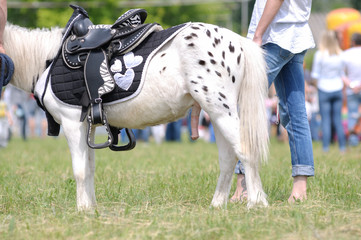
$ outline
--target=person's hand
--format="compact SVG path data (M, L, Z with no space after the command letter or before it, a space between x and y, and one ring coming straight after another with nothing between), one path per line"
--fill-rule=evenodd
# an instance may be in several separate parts
M358 94L361 90L361 82L346 82L346 86L350 88L354 94Z
M2 44L0 44L0 53L5 54L6 53L4 48Z
M352 90L354 94L358 94L361 90L361 84L357 86L352 88Z
M262 37L258 37L255 35L253 39L253 43L254 42L259 46L263 45L262 44Z

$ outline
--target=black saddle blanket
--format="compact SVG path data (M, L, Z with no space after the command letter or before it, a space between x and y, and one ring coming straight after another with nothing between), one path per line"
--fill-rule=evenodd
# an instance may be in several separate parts
M138 95L141 90L148 65L153 55L166 43L174 37L183 29L190 25L189 23L172 27L165 30L151 33L148 37L133 50L121 56L114 56L109 63L111 74L116 83L113 91L102 96L103 102L105 104L112 104L128 100ZM54 65L51 73L51 83L52 91L59 100L65 103L72 105L81 106L82 97L86 91L86 87L84 79L84 72L83 68L79 69L72 69L66 66L61 55L54 61Z

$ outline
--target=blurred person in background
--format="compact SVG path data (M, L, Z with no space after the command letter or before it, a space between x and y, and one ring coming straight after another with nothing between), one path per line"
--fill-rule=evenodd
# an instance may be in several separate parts
M346 148L346 138L342 123L342 113L343 95L342 90L343 88L344 68L341 55L342 51L340 48L335 32L328 30L322 34L319 44L319 50L315 53L311 75L311 77L317 81L319 104L321 118L322 140L323 151L328 153L332 137L332 126L335 128L337 136L340 152L345 152Z
M6 147L11 137L11 132L10 127L12 124L12 119L7 106L6 102L1 97L0 104L0 148L2 147Z
M177 121L171 122L166 125L165 140L165 141L170 142L181 142L181 133L182 123L183 119L178 119Z
M27 119L27 110L26 105L28 100L29 94L20 89L19 89L12 85L8 85L5 89L4 94L4 100L6 103L8 107L13 122L11 130L14 136L21 136L23 140L27 140L27 126L28 128Z
M25 106L28 113L28 124L30 137L34 137L39 136L43 138L46 137L47 133L47 121L46 116L44 110L39 107L35 99L33 93L28 96L27 104Z
M360 118L360 114L359 110L361 101L361 34L356 33L352 35L351 42L351 48L345 51L342 55L345 68L346 76L344 80L346 88L347 101L348 117L349 145L352 146L357 146L359 143L359 136L355 128L356 128Z

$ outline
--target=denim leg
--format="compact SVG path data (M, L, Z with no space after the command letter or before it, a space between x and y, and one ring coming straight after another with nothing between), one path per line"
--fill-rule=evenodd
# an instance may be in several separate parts
M292 170L292 176L314 176L314 168L312 142L305 106L305 101L303 67L303 59L306 51L295 55L288 51L281 48L277 44L268 43L263 46L266 53L265 58L268 69L267 71L269 86L274 82L277 94L280 100L280 113L282 125L287 129L291 154ZM236 174L238 170L242 172L240 160L236 167Z
M327 152L329 151L329 147L331 140L331 130L332 132L331 125L331 110L332 112L331 105L331 94L320 90L318 90L319 102L321 118L322 139L322 141L323 151Z
M179 120L172 122L171 122L167 124L165 137L166 141L175 141L180 142L181 140L181 133L182 119L179 119Z
M265 56L265 60L267 65L267 74L268 78L269 86L270 87L279 74L283 67L293 58L294 54L288 51L281 48L277 45L272 43L268 43L263 46L263 48L266 52Z
M149 140L150 132L150 127L147 127L141 130L141 132L142 140L146 142L150 141Z
M282 125L284 126L288 133L290 150L291 152L292 172L292 176L314 176L314 167L312 143L311 135L305 107L305 87L303 71L303 62L305 51L294 55L290 61L284 66L274 81L276 91L280 101L280 117Z
M320 124L318 118L317 120L318 116L318 113L314 112L313 114L312 112L312 116L310 122L310 127L312 140L317 141L319 141L320 140L319 133Z
M235 174L243 174L244 176L245 172L244 167L241 161L239 159L235 168Z
M340 151L345 151L346 149L346 139L345 134L342 123L342 104L343 106L342 97L342 92L341 90L333 93L334 95L332 107L332 118L336 132Z
M348 129L350 133L354 128L357 122L359 116L358 109L361 102L361 92L360 94L356 94L348 95L347 97L348 117ZM357 146L359 142L358 136L355 134L350 134L349 139L349 145L353 146Z

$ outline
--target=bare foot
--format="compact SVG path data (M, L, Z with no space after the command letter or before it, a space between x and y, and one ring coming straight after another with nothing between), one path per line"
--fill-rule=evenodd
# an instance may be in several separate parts
M237 177L237 185L236 190L233 196L231 197L230 202L246 201L247 199L247 191L246 184L245 175L241 174L238 174Z
M289 203L294 203L297 201L301 201L301 202L307 199L307 177L305 176L295 176L294 179L292 192L288 200Z

